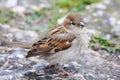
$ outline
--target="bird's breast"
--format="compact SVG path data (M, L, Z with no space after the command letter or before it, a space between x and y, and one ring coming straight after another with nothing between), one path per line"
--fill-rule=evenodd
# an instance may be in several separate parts
M76 40L74 40L72 46L69 48L65 50L61 51L58 52L54 54L49 56L48 58L47 56L47 60L52 64L61 63L66 63L66 62L78 59L82 52L83 54L84 50L82 50L83 48L83 44L80 43ZM86 49L85 47L84 49Z
M79 59L79 56L80 58L81 54L85 54L83 53L88 49L89 37L86 33L86 36L85 34L81 35L81 34L77 37L75 37L77 38L73 40L72 45L70 48L60 51L54 54L47 57L47 59L51 64L62 63L66 63L66 62Z

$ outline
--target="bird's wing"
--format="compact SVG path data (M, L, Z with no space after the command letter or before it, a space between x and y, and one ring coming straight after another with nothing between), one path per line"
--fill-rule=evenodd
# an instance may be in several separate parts
M58 28L54 28L50 30L46 36L47 37L45 37L37 42L38 43L33 44L33 49L29 51L27 56L25 57L29 57L43 54L43 55L47 54L46 55L57 53L56 52L64 50L68 48L72 45L72 41L75 39L75 35L71 33L70 32L65 30L65 29L61 27L56 27Z

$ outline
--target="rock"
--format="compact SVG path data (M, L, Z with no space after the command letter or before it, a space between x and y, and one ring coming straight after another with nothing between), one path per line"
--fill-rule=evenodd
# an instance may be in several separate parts
M15 59L15 57L19 59L21 59L25 58L26 52L24 49L20 48L14 48L10 51L12 52L11 57L12 55Z
M49 63L44 60L42 60L37 63L38 64L33 65L33 70L39 70L45 67L45 66Z
M2 34L3 37L5 37L7 41L12 42L13 40L16 41L21 42L25 42L32 41L38 39L38 34L37 33L33 31L29 31L21 30L16 28L12 28L8 25L6 25L0 24L0 30Z
M18 0L7 0L5 6L7 8L15 7L17 4Z
M104 10L108 7L104 4L100 3L96 3L96 4L89 5L85 8L88 10L92 8L100 10Z
M33 40L37 38L38 38L38 34L36 32L32 31L27 31L16 29L11 29L10 31L14 36L16 41L22 42L26 42L27 40L27 42L31 40Z
M100 10L95 13L93 13L93 16L97 17L98 16L103 16L104 15L104 11Z
M118 19L117 24L120 25L120 20L119 21Z
M109 5L111 4L111 0L104 0L104 4Z
M0 58L0 67L4 65L4 64L7 60L5 56L3 55L1 55Z
M0 31L4 31L2 32L8 31L11 27L9 25L5 24L0 24Z
M117 25L113 27L111 31L115 36L119 36L120 38L120 25Z
M109 19L110 25L115 26L117 21L114 17L110 17Z
M25 78L21 78L23 75L17 72L16 72L9 70L1 70L0 73L0 80L20 80Z
M105 39L110 40L111 39L111 35L110 34L106 34Z
M4 35L3 33L3 37L4 37L8 40L6 41L12 42L14 37L12 33L5 33Z
M95 5L97 5L98 6L93 6L93 7L104 10L107 8L105 4L99 3Z
M21 15L22 13L22 16L25 11L25 8L22 6L16 6L11 9L11 10L16 13Z
M68 76L68 80L86 80L82 74L80 72L79 74L75 74L75 75Z
M50 8L52 6L48 3L41 3L39 6L40 9L45 8Z

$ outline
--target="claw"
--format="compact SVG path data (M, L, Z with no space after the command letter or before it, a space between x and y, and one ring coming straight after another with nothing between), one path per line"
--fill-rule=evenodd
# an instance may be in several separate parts
M62 72L58 75L67 76L71 74L72 73L70 73L66 71L67 72Z
M47 69L53 66L54 68L54 65L49 64L45 66L45 69Z
M57 64L56 66L55 64L55 68L61 71L62 72L58 75L68 75L72 74L66 71L61 67Z
M49 64L45 66L46 69L51 68L49 67L53 66L60 71L62 72L58 75L62 75L66 76L71 74L72 73L68 72L65 70L60 66L58 64L54 65Z

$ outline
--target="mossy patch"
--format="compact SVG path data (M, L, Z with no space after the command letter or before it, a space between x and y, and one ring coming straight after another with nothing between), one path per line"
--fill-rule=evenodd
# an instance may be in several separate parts
M100 48L108 51L109 52L113 53L117 51L117 50L120 51L120 45L116 44L115 43L103 38L102 36L98 35L93 35L91 38L91 40L89 44L89 47L92 47L90 48L95 47L95 44L99 44Z

